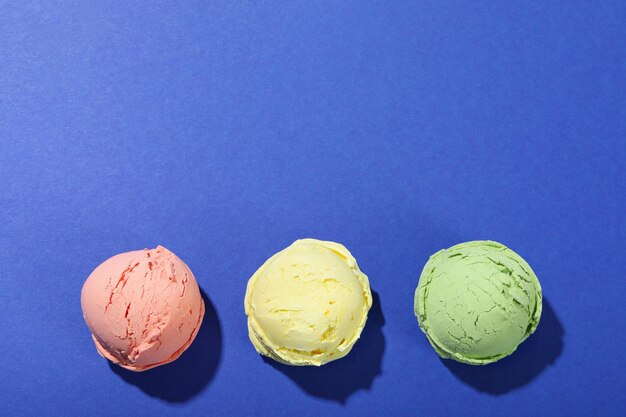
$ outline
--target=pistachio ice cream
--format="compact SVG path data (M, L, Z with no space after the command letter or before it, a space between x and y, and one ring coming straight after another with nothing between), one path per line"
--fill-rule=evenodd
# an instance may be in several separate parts
M499 243L491 241L470 241L440 251L431 256L423 270L415 293L414 308L420 327L437 353L442 357L473 365L480 365L494 362L514 352L519 344L535 331L540 319L542 308L542 290L535 274L529 265L515 252Z

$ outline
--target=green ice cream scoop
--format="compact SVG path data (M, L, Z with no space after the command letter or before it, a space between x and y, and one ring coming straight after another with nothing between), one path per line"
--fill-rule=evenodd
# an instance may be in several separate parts
M542 292L538 279L528 264L515 252L499 243L491 241L470 241L440 251L431 256L423 270L415 293L414 306L419 325L433 347L440 356L473 365L480 365L494 362L513 353L519 344L535 331L540 319L542 308Z

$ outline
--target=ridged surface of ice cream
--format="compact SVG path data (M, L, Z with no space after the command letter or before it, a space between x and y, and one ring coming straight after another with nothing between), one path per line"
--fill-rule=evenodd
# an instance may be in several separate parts
M200 327L204 314L204 304L195 278L186 264L174 254L159 245L156 249L135 251L119 254L105 261L94 270L83 285L81 296L83 314L99 353L104 357L129 370L142 371L171 362L179 357L193 341Z
M460 244L438 252L431 257L423 269L415 295L415 313L421 328L436 351L440 356L475 365L491 363L511 354L537 328L542 310L542 291L538 280L530 266L516 253L499 243L491 241L473 241Z
M294 365L321 365L346 355L358 339L365 324L372 300L368 278L360 270L354 258L345 247L337 243L312 239L303 239L295 242L287 248L271 257L249 280L245 300L245 311L248 317L249 338L259 353L284 363Z

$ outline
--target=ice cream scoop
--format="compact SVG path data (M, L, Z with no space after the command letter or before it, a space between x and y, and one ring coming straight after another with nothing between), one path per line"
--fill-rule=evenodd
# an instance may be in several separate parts
M529 265L515 252L499 243L491 241L470 241L440 251L431 256L423 270L415 293L414 308L420 327L437 353L444 358L450 358L467 364L480 365L494 362L514 352L519 344L535 331L540 319L542 308L542 292L538 279Z
M359 337L366 322L372 299L368 278L359 268L355 259L343 245L337 243L312 239L301 239L271 257L259 268L249 280L245 297L245 312L248 318L249 337L257 352L283 363L293 365L312 365L319 366L347 355Z
M200 327L204 314L204 303L194 276L186 264L173 253L159 245L156 249L147 249L119 254L110 258L98 266L89 276L82 288L81 301L84 318L91 333L98 352L104 357L125 368L134 371L142 371L174 361L190 346Z

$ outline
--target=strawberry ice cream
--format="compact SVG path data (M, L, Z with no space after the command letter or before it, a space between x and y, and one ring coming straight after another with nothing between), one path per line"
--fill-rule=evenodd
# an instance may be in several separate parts
M142 371L174 361L190 346L200 327L204 313L204 304L196 281L191 271L183 261L164 247L159 246L155 249L127 252L112 257L101 264L94 270L83 285L81 296L83 314L98 351L102 356L127 369L134 371Z

